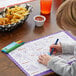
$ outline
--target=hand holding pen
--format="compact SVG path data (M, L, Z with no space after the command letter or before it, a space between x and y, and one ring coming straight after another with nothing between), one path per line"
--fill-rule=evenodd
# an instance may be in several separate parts
M50 55L52 55L54 51L58 52L62 52L62 48L60 43L58 43L58 38L55 43L56 44L52 44L50 47Z

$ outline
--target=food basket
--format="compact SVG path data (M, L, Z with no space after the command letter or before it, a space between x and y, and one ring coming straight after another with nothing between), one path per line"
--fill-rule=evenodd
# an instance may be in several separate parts
M1 25L0 23L0 31L10 31L14 29L20 25L22 25L28 17L30 15L32 7L30 4L25 3L25 4L16 5L16 7L23 7L27 9L28 13L26 15L25 14L23 18L16 22L4 25L5 24ZM0 12L0 17L1 19L5 17L7 10L8 7L5 8ZM9 6L9 9L14 8L15 8L15 6L11 6L10 8Z

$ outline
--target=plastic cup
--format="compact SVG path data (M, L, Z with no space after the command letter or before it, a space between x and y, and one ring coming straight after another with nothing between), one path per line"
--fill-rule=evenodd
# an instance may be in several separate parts
M52 4L52 0L40 0L40 5L41 13L44 14L50 14Z

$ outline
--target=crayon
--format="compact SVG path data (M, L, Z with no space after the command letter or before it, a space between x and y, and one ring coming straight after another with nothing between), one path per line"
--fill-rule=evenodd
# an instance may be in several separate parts
M53 47L50 53L51 56L54 51L54 49ZM55 43L56 46L59 40L58 38Z
M23 42L19 44L15 43L17 44L15 45L10 48L9 49L5 48L7 50L2 49L1 51L5 53L8 53L15 49L24 44L24 42Z

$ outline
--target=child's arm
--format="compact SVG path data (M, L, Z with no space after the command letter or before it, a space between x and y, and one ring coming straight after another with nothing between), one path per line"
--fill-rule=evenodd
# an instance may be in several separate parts
M74 52L76 48L75 49L76 45L76 42L69 42L65 41L67 42L61 42L62 50L63 55L64 54L67 53L74 54Z
M54 57L49 60L51 61L49 61L47 66L51 69L58 74L62 76L75 76L76 74L76 62L74 62L70 65L71 64L66 64L68 63L64 60L58 57Z
M56 45L52 44L50 47L50 49L54 48L56 50L54 51L61 52L64 54L66 53L73 54L74 54L76 47L76 42L69 42L65 41L67 42L60 42L60 43Z

